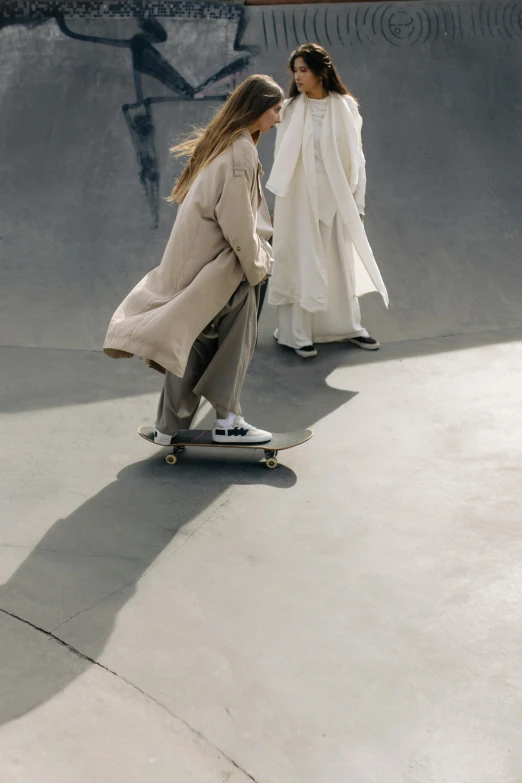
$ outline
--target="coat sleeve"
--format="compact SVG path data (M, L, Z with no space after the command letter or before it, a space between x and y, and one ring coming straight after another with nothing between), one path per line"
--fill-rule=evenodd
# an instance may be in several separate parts
M253 286L259 284L271 271L272 261L256 231L256 217L252 208L252 192L257 199L257 155L246 154L231 170L227 171L223 188L215 209L216 218L225 238L229 243L237 257L247 280Z
M357 126L358 132L358 141L360 161L358 183L354 194L354 198L360 215L365 215L365 210L366 184L367 183L366 170L366 162L362 144L361 127L362 129L362 120L357 108L357 112L359 121Z

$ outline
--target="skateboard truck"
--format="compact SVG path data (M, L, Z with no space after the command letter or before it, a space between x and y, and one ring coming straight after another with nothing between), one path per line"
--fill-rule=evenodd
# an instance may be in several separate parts
M267 468L271 469L275 469L279 464L276 458L278 453L278 450L268 450L264 449L265 459L265 463ZM177 455L185 451L185 446L175 446L172 453L167 455L165 459L168 465L175 465L177 462Z
M278 462L276 458L278 451L276 450L264 450L266 467L270 469L274 469L278 466Z

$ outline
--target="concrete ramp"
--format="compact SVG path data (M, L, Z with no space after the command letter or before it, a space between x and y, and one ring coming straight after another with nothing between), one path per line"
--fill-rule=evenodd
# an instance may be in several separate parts
M109 317L127 291L160 260L175 212L164 200L178 169L168 156L169 143L192 124L206 121L227 91L249 72L268 72L286 85L288 52L308 39L328 47L346 82L361 103L368 170L367 229L390 293L391 307L387 313L375 295L364 299L364 322L384 342L466 333L497 332L522 325L522 278L520 212L522 201L520 153L522 134L519 76L522 70L522 2L481 4L470 2L251 7L229 4L173 4L166 16L144 19L112 16L38 18L4 13L0 39L0 345L100 349ZM261 156L266 170L270 167L274 137L262 139Z
M143 1L69 0L78 14L88 6L92 17L22 18L26 2L41 10L47 0L4 0L0 47L0 342L33 348L0 347L0 783L522 783L520 646L522 577L520 565L522 331L520 327L520 119L517 93L522 49L519 3L348 4L254 8L225 4L168 3L168 17L124 18L118 12L153 8ZM308 38L327 45L362 106L369 179L367 227L390 290L392 306L386 313L375 295L364 299L365 324L389 345L372 354L350 346L323 346L312 363L275 344L269 330L276 314L268 306L262 315L262 334L242 393L246 419L273 431L313 428L314 439L281 455L278 470L266 470L256 454L187 449L176 466L167 466L163 452L137 436L137 426L153 424L162 377L135 362L111 362L99 351L110 314L133 284L160 259L174 213L164 199L176 171L166 152L173 136L208 117L228 89L248 71L268 71L283 81L288 51ZM260 153L268 169L274 139L265 138Z

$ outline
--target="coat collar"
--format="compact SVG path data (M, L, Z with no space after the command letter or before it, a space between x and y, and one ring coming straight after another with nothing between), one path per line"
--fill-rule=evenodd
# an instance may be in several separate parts
M252 136L250 132L246 127L241 133L240 135L246 138L255 146L253 140Z
M245 138L249 140L252 145L256 148L256 152L257 152L257 148L255 144L254 143L252 136L248 129L244 129L241 133L240 136ZM258 171L259 177L263 177L264 171L262 167L261 163L258 159Z

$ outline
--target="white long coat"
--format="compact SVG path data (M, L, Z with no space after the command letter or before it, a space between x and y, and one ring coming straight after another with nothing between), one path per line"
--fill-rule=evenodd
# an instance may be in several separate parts
M304 94L291 101L285 101L282 121L278 127L274 164L266 187L276 195L273 245L275 264L268 295L270 303L277 306L296 302L309 313L328 310L328 288L325 255L320 236L313 128L308 98ZM321 149L324 166L337 204L337 216L345 241L339 250L344 263L350 268L349 243L354 245L353 287L355 295L360 296L373 291L378 291L388 306L388 295L360 217L364 210L366 180L365 163L361 139L362 120L355 99L331 92L322 130Z

